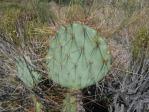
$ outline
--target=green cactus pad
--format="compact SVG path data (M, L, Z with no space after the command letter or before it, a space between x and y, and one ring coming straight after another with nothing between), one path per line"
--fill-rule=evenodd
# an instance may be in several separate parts
M57 32L57 33L50 42L50 44L49 49L47 57L47 62L49 70L49 77L56 83L68 88L72 88L78 90L78 89L82 89L88 86L95 84L100 81L109 70L110 66L111 55L110 54L107 47L107 44L104 39L99 36L96 30L83 24L78 22L79 23L71 23L61 27L60 28Z
M28 57L26 56L20 56L16 58L16 63L18 74L18 76L24 83L28 88L33 88L35 85L36 84L40 81L41 77L40 74L39 74L33 69L29 63L27 63Z

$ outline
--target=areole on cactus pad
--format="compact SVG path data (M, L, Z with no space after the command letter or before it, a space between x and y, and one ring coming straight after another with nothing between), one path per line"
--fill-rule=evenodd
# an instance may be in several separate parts
M47 62L49 70L49 77L56 83L64 87L71 88L75 90L83 89L84 88L97 83L104 77L109 70L110 66L111 56L110 52L108 51L107 44L104 38L100 37L95 29L89 27L84 24L77 22L73 22L75 23L70 23L60 27L59 29L53 38L50 42L49 50L48 53L47 58Z

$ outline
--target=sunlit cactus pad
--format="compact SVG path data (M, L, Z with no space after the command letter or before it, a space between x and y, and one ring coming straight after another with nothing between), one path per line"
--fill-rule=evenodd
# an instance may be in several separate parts
M32 88L36 85L35 84L39 83L39 82L41 79L41 75L36 72L31 66L30 64L31 62L29 64L29 57L25 56L18 56L16 59L16 64L18 73L18 77L19 77L22 82L23 80L23 82L27 87L31 89Z
M99 36L96 30L81 23L77 22L73 23L70 23L64 26L60 27L56 34L50 42L49 51L48 50L47 60L49 71L49 77L56 83L68 88L78 89L82 89L88 86L95 84L100 81L109 70L111 57L109 50L108 52L107 44L105 40Z

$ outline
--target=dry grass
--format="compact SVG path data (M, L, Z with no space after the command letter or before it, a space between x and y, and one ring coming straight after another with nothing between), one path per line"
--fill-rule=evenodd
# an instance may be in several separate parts
M112 53L113 58L110 73L103 81L98 84L83 90L84 96L84 100L88 100L87 104L84 104L87 111L91 112L92 109L98 107L98 109L102 107L106 110L107 106L109 108L109 112L119 112L123 112L127 110L129 112L134 112L131 110L137 108L130 108L139 106L135 105L136 101L141 102L141 96L147 99L149 95L144 95L148 92L147 88L144 88L146 86L148 87L144 82L148 83L148 57L145 57L144 64L138 64L138 68L139 68L143 65L142 72L136 72L137 68L129 67L134 65L143 59L141 58L135 61L137 62L132 64L132 54L131 49L132 43L136 38L139 32L144 28L149 29L149 7L148 1L141 0L137 3L132 0L132 3L127 0L124 3L120 2L116 2L115 4L109 3L103 3L98 0L94 0L90 5L86 5L83 7L77 4L73 5L59 5L53 2L50 2L48 8L45 13L50 13L50 16L47 16L47 21L43 22L39 16L36 8L30 6L36 6L36 4L30 4L29 1L27 5L28 7L24 10L20 9L13 7L14 12L11 12L8 7L7 11L3 10L0 11L0 27L1 31L0 40L0 111L7 111L34 112L34 102L32 100L31 94L34 94L42 105L42 109L46 112L46 111L59 112L62 106L62 101L66 92L65 88L61 88L61 87L48 80L47 75L45 59L47 52L49 41L60 26L69 22L78 21L83 22L88 25L98 30L99 34L103 37L105 37L108 43ZM19 55L24 53L30 56L30 58L37 71L44 77L41 83L32 90L28 90L21 82L17 77L18 74L15 66L15 57ZM136 98L138 100L133 100L130 98L128 102L123 101L122 102L118 101L122 98L121 94L122 95L128 91L137 90L134 86L139 82L139 87L143 87L145 91L139 89L142 93L139 97L139 93L135 93L136 96L132 98ZM147 108L148 101L144 100L143 101L145 102L140 104L143 106L139 109ZM148 45L147 45L146 49L144 49L147 56L149 54ZM132 96L130 95L124 95L125 99ZM131 106L127 105L127 102L131 104ZM134 81L135 77L138 82ZM20 15L13 16L18 13ZM99 111L94 109L95 112ZM93 106L87 109L91 105ZM42 9L40 13L42 14ZM133 75L129 77L128 75ZM142 79L139 77L144 77ZM138 110L135 112L139 112Z

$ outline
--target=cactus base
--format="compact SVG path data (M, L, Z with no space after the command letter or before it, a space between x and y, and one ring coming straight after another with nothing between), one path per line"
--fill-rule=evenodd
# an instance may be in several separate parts
M64 112L85 112L85 109L83 108L82 95L81 91L77 90L70 90L70 92L66 94L66 96L63 102L63 108L64 106L63 111Z

